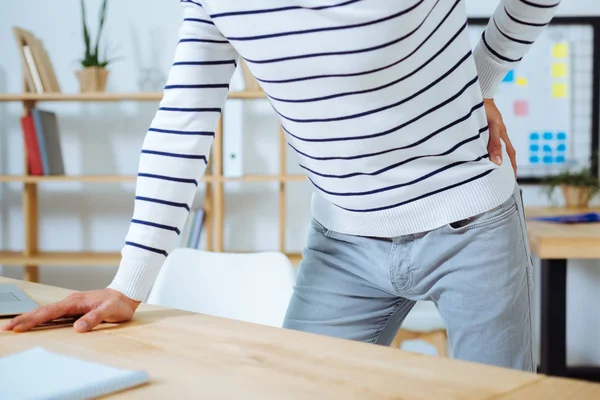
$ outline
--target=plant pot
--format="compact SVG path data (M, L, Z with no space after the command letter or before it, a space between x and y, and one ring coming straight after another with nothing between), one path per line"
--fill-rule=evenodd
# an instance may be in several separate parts
M88 67L76 72L80 87L80 92L84 93L93 92L104 92L106 88L109 71L107 69L98 67Z
M567 208L587 208L590 201L593 195L593 190L589 187L579 186L561 185L561 189L563 193L565 200Z
M240 62L241 64L243 76L245 84L245 90L248 91L262 91L262 89L259 84L258 82L251 72L246 64L242 59Z

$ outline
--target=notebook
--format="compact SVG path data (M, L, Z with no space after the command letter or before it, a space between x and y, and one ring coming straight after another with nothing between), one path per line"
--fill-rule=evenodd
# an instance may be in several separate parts
M149 376L144 371L125 370L62 355L48 351L40 347L27 350L0 358L0 397L4 400L63 400L95 398L140 385L149 381Z
M45 175L64 175L64 170L63 160L59 136L59 131L56 113L34 108L32 112L34 123L41 155L42 164Z

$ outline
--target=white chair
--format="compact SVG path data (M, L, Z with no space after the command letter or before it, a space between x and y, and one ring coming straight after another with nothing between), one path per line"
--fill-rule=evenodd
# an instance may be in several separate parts
M268 252L244 254L221 253L182 248L174 251L168 256L146 301L151 304L266 325L281 327L292 292L295 281L295 272L291 263L284 254L277 252Z
M419 340L429 343L435 347L438 356L443 357L448 357L447 346L447 335L443 320L433 302L427 301L418 301L408 315L393 342L391 347L401 348L404 341L411 340Z

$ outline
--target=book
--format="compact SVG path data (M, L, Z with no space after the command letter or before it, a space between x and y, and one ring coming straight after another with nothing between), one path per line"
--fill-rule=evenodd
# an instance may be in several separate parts
M600 222L600 214L596 212L590 212L588 213L583 213L567 215L546 216L534 217L530 217L529 220L533 221L548 222L568 224L589 223L596 223Z
M190 243L188 247L196 249L199 247L200 239L204 221L204 209L197 209L194 218L194 222L192 232L191 231Z
M29 173L36 176L44 175L44 173L41 156L33 119L32 115L28 115L21 118L21 122L28 159Z
M6 399L37 399L41 400L52 399L74 399L95 398L138 386L150 381L149 376L146 372L138 370L127 370L87 361L48 351L40 347L36 347L0 358L0 378L1 398Z
M26 65L31 77L32 82L35 90L38 94L44 93L44 87L37 67L30 47L31 46L25 45L22 49Z
M39 146L44 173L44 175L64 175L64 170L63 160L59 137L59 131L57 118L55 113L34 108L32 113Z

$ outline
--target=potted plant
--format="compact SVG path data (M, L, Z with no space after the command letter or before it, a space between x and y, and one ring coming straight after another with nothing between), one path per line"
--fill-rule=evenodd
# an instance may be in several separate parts
M107 0L103 0L100 11L99 18L99 25L95 44L93 44L86 21L86 12L84 0L80 0L83 26L83 32L85 48L85 53L84 57L81 61L81 65L83 69L77 72L81 92L101 92L105 91L109 72L106 68L110 61L100 56L100 41L105 21L107 6Z
M589 170L582 170L580 171L566 171L549 178L545 181L547 194L550 197L556 187L560 187L564 197L567 208L587 208L590 201L600 190L600 181L598 177L593 176Z

